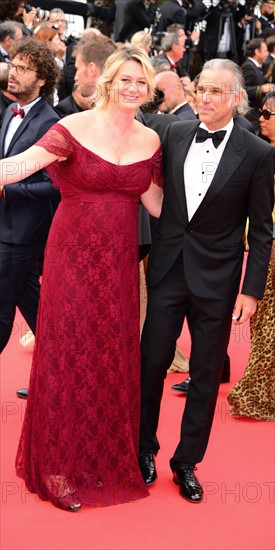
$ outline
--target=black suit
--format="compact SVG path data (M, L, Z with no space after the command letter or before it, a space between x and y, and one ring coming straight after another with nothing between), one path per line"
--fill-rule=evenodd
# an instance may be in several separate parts
M207 10L204 4L199 0L196 2L194 4L191 8L186 5L182 6L175 0L166 0L160 7L160 18L157 30L162 32L166 31L167 27L172 24L176 23L181 25L189 30L194 28L194 22L205 14Z
M185 27L186 19L186 11L184 7L180 6L177 0L167 0L160 6L160 20L158 26L158 32L162 32L166 31L167 27L172 24L175 23L179 24Z
M57 104L54 108L54 109L59 116L61 118L62 118L71 114L81 112L84 110L77 104L72 95L70 95L70 96L64 99Z
M179 120L197 120L196 114L195 114L193 110L187 102L186 104L185 104L177 109L177 110L172 113L177 116Z
M25 319L33 332L35 332L40 286L39 281L39 261L43 253L46 240L54 212L54 203L59 200L59 192L55 190L45 170L40 170L18 183L4 186L5 198L0 198L0 246L1 250L0 269L0 352L3 350L9 339L13 324L16 306L18 306ZM13 115L11 109L7 109L3 121L0 137L0 151L1 158L7 158L20 153L38 141L59 118L52 108L45 99L41 99L30 110L20 124L9 145L5 155L4 148L6 134Z
M181 59L176 63L176 67L173 67L173 65L170 60L165 53L161 53L163 54L159 54L157 58L160 60L169 64L170 68L173 72L177 73L179 77L182 77L186 75L186 72L183 65L183 59Z
M258 109L260 108L261 102L264 96L261 90L261 86L269 81L263 76L262 71L256 66L254 62L248 59L242 64L241 68L243 73L245 84L245 88L247 92L250 106L252 110L246 115L248 120L252 123L256 131L259 132L259 116Z
M163 385L167 370L173 359L176 341L180 335L184 318L188 315L192 344L190 363L190 382L182 424L180 442L171 461L172 469L180 468L185 462L193 464L201 461L205 452L211 428L221 375L229 339L232 313L240 281L244 250L242 239L247 217L250 217L249 255L243 284L242 293L262 298L264 290L272 240L272 222L274 158L274 151L271 146L235 124L211 184L203 200L189 222L182 170L199 122L174 122L168 129L163 141L163 152L165 187L163 207L150 253L147 273L148 291L148 309L142 337L142 387L141 410L141 449L156 453L160 447L156 436Z
M148 113L140 111L139 110L137 118L141 123L150 128L154 130L159 136L161 141L166 130L169 125L173 122L178 122L178 117L173 114L164 114Z
M274 29L274 24L269 21L267 17L263 16L260 16L258 19L261 24L261 30L262 34L266 29Z
M148 9L146 10L143 0L118 0L117 2L115 22L115 30L114 37L115 41L123 42L130 39L137 31L143 30L145 27L149 28L154 20L157 7L157 3L149 3Z

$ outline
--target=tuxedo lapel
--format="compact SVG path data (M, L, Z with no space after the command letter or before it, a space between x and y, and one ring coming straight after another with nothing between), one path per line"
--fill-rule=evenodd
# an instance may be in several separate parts
M246 151L243 144L243 135L241 129L238 124L234 124L234 128L228 141L212 181L203 200L190 221L191 224L201 218L202 214L206 212L207 208L227 183L231 177L240 167L246 154Z
M11 110L11 107L14 105L15 107L15 104L11 104L12 105L8 107L2 124L1 133L1 148L0 155L1 153L1 158L4 158L4 146L7 129L13 116L13 114Z
M42 99L36 103L30 110L27 114L22 121L22 122L16 131L10 143L5 156L9 156L10 151L14 145L21 135L25 130L34 116L36 116L42 106L42 103L40 103L44 100ZM13 115L10 116L8 123L9 125L9 123Z
M175 144L174 149L174 158L175 160L173 168L173 175L175 186L178 196L181 207L183 211L184 216L188 221L187 207L185 191L184 178L184 163L199 123L199 120L194 127L194 122L189 129L184 129L184 131L180 137L179 141Z

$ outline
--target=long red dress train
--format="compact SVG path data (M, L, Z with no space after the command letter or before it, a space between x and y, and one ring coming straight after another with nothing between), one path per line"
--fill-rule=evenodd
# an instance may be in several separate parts
M140 195L148 189L151 181L161 185L161 152L159 148L150 159L127 165L118 165L108 162L84 147L61 124L55 124L37 144L68 159L48 166L48 171L55 185L61 189L62 200L53 221L46 249L35 347L27 408L16 460L17 474L25 480L28 490L65 508L77 501L93 506L99 506L125 502L146 497L148 493L138 466L140 377L138 263L138 204Z

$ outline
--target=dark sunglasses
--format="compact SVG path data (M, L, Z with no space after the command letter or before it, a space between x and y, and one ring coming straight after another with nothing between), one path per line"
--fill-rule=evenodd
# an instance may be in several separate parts
M265 120L269 120L271 116L271 115L275 115L275 111L273 112L271 112L266 109L259 109L259 113L261 117L262 115Z

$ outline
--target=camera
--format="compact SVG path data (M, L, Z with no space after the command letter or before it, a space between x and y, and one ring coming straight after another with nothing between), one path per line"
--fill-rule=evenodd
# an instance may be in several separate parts
M50 12L48 10L44 10L40 7L36 7L38 8L35 8L35 17L36 17L42 20L47 20L49 17ZM26 12L29 13L33 8L30 4L26 4L25 7Z

